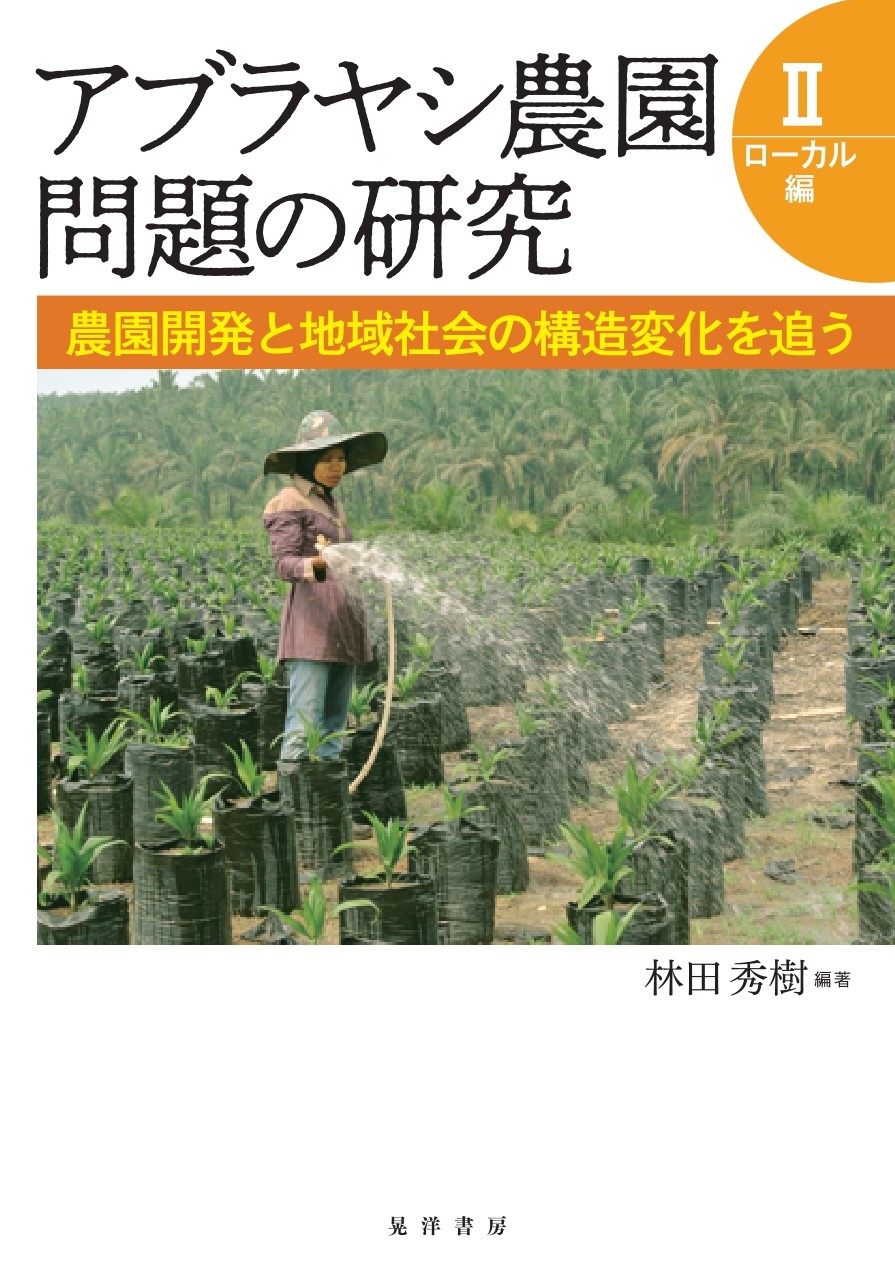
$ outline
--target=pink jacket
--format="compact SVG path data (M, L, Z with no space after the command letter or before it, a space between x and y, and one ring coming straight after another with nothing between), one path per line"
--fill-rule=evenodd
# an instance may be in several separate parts
M316 579L310 561L327 543L352 541L341 502L327 500L321 487L297 476L267 504L263 516L278 577L293 584L285 601L281 619L278 659L305 659L356 665L370 661L372 656L363 605L359 595L345 581L328 572L322 581Z

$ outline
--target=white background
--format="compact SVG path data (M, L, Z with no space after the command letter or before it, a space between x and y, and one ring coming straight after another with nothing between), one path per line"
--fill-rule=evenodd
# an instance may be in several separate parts
M729 139L736 98L749 69L770 39L814 6L793 0L738 7L716 3L588 3L492 5L461 0L440 10L407 4L340 4L334 21L325 6L268 5L256 21L244 5L154 5L136 24L120 5L93 4L83 28L67 6L58 6L60 22L42 21L24 65L32 167L48 179L83 178L86 202L91 178L137 177L142 224L151 221L151 177L252 178L248 210L249 230L270 202L299 190L329 196L347 216L346 242L334 259L300 271L293 264L330 240L328 219L313 239L301 223L289 245L274 259L253 251L254 273L244 278L187 277L162 265L150 281L146 276L151 236L145 229L137 237L138 270L129 282L119 282L106 267L87 259L52 271L43 291L313 293L615 293L822 292L840 289L842 284L801 265L774 244L753 219L736 185ZM557 263L568 244L573 271L565 276L531 276L525 270L520 242L498 266L474 282L466 277L493 255L494 239L475 239L460 222L445 226L445 277L433 282L429 228L412 262L390 282L379 265L365 282L360 248L350 243L363 212L367 189L351 187L354 180L457 178L444 197L465 218L481 214L493 197L466 205L476 180L507 183L518 169L533 183L569 182L570 219L541 225L544 263ZM699 56L716 55L716 152L616 153L618 56ZM515 95L515 63L542 51L591 62L590 91L606 104L595 112L604 128L584 141L608 150L599 161L567 149L499 160L509 130L509 102ZM52 156L73 122L79 91L67 80L46 82L29 72L32 65L48 69L124 65L130 77L94 97L80 134L61 156ZM366 152L353 104L319 105L312 95L344 93L349 85L340 61L357 62L362 85L404 77L412 86L380 113L381 92L366 98L377 151ZM168 144L143 154L139 148L168 129L186 107L191 88L139 89L133 77L157 80L204 74L214 81L192 120ZM236 95L229 86L282 84L297 77L310 87L290 121L260 150L241 157L238 150L263 133L286 103L286 94ZM499 83L505 90L479 117L438 148L422 132L443 128L477 104ZM204 60L222 48L237 57L237 67L220 78ZM251 76L241 68L298 61L299 73ZM416 96L417 90L435 95L440 107L433 112ZM433 71L435 65L453 72L454 84L447 88ZM59 218L53 222L56 262L61 261ZM878 287L848 284L846 292L875 292ZM786 82L781 72L780 113L784 115Z
M3 231L14 287L3 317L9 396L4 505L9 639L5 777L11 781L13 904L7 915L7 1147L10 1275L178 1277L273 1275L540 1276L565 1272L702 1277L837 1277L889 1259L881 1239L892 1112L877 1088L890 1044L892 951L872 948L755 949L757 959L802 958L814 969L850 970L853 986L796 997L651 997L644 989L648 957L636 948L581 953L558 947L363 953L330 948L96 952L84 947L59 956L33 946L33 859L31 699L34 572L34 303L37 281L36 175L247 172L275 197L291 189L345 191L354 176L403 176L508 177L511 162L500 162L516 59L561 50L593 62L592 90L606 101L607 156L599 162L564 154L528 158L528 173L565 177L573 189L572 276L544 280L540 292L888 293L891 287L835 282L786 257L754 222L737 189L727 141L738 87L763 47L811 3L757 3L747 6L653 1L634 4L266 5L41 5L23 42L7 47L4 117L12 155ZM151 113L127 81L95 100L80 140L58 161L50 153L69 126L74 95L35 78L32 68L121 64L149 79L196 74L216 47L256 64L296 59L313 91L338 91L336 63L349 58L386 79L397 73L443 98L442 124L502 80L508 91L446 151L417 140L435 118L410 93L373 119L381 149L367 158L350 105L316 114L319 137L298 136L307 99L280 137L252 157L239 158L246 101L224 92L230 115L214 124L210 97L177 141L141 160L137 147L160 130L162 89ZM717 55L717 156L614 156L616 55L707 54ZM472 292L460 260L438 287L423 271L365 281L350 247L319 273L296 273L284 255L237 287L246 292ZM54 273L43 292L113 291L115 278L93 269ZM540 284L510 263L478 281L479 292L536 293ZM190 291L191 282L169 273L116 285L120 291ZM698 948L677 959L722 962L722 987L742 949ZM436 63L455 72L455 89L444 90L427 71ZM442 1218L435 1240L418 1235L423 1214ZM506 1235L487 1239L484 1221L506 1214ZM405 1215L409 1237L387 1238L390 1216ZM453 1218L472 1215L474 1236L457 1238Z

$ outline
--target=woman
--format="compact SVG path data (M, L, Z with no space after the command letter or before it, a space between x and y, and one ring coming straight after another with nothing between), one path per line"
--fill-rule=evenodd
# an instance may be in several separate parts
M329 572L322 552L327 545L353 539L341 504L333 493L345 474L382 461L387 451L387 440L381 432L346 432L332 414L318 409L303 417L297 442L266 456L263 474L288 473L293 480L268 503L263 516L278 577L292 584L281 618L278 659L286 663L289 689L285 731L279 758L289 762L307 756L305 721L329 734L344 731L356 666L372 659L362 602ZM341 739L334 739L320 747L320 758L338 760L341 754Z

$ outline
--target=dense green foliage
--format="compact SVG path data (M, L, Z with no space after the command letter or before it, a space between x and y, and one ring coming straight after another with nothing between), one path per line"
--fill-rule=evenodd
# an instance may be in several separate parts
M815 537L837 552L852 550L851 530L868 517L869 505L890 502L895 476L895 375L889 371L459 371L314 371L263 372L224 371L179 389L171 372L161 371L154 385L132 393L40 396L38 404L39 515L122 528L142 528L204 522L216 517L256 526L260 509L283 479L260 474L265 453L294 439L301 416L313 407L329 407L349 429L385 429L391 446L385 464L351 476L345 486L354 525L366 530L385 522L434 533L481 528L485 519L497 530L567 532L603 540L675 541L691 527L747 518L742 540L751 543Z
M57 813L53 814L54 832L53 866L46 880L46 888L50 890L58 885L68 892L70 908L74 910L77 904L77 895L87 883L90 866L101 852L115 842L103 835L85 836L85 828L89 807L85 804L82 808L74 827L70 830Z

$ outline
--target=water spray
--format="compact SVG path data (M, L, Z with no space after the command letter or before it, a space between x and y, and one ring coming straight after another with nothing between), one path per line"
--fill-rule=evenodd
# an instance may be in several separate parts
M353 794L370 771L381 747L388 726L394 685L396 653L394 615L391 585L384 573L376 572L375 562L370 549L359 543L334 543L326 546L321 552L329 567L337 574L341 573L356 576L364 575L378 579L382 583L385 597L387 640L387 671L383 706L378 730L369 757L348 788L349 794Z

